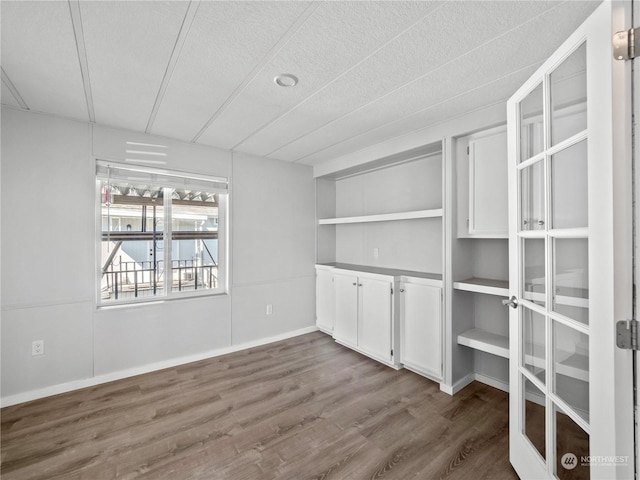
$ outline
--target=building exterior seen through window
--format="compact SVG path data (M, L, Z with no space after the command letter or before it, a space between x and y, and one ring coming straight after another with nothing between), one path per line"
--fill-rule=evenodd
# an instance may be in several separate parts
M129 180L123 177L123 169L118 169L119 175L111 176L112 169L108 166L104 177L105 169L99 169L98 184L100 195L100 261L99 304L126 303L172 297L225 292L224 271L224 226L224 209L226 205L226 194L205 190L197 183L194 188L179 188L165 183L180 184L171 177L164 183L162 174L158 179L148 172L131 174Z

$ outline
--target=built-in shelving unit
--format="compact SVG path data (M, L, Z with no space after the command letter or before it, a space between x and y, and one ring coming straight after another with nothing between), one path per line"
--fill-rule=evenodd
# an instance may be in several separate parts
M340 263L437 274L441 275L444 270L443 248L444 240L443 220L444 216L442 143L438 142L384 158L375 159L358 167L351 167L317 178L316 192L318 251L317 262L321 264Z
M454 228L451 243L453 280L452 285L452 361L454 365L452 382L455 391L474 379L488 382L494 386L507 390L509 379L509 310L502 305L502 299L509 297L508 267L507 174L507 155L506 132L503 126L452 139L453 207L454 217L452 221Z
M404 367L436 381L442 381L444 376L443 320L444 256L445 233L444 170L441 140L431 144L318 177L316 184L317 238L317 308L316 317L318 328L334 337L336 341L395 368ZM384 335L391 331L391 345ZM384 314L389 311L393 312L389 320Z
M319 225L333 225L355 223L364 223L403 220L433 218L442 217L443 213L443 209L440 208L436 209L432 209L383 214L364 215L360 216L321 219L318 221Z

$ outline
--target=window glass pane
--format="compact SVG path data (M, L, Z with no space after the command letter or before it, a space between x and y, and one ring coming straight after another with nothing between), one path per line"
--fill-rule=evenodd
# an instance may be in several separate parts
M523 352L524 357L523 362L524 367L537 377L543 384L546 382L545 375L545 361L546 357L545 350L546 340L545 317L542 315L522 305L522 327L523 331L522 336L524 345Z
M590 454L590 445L589 435L566 414L559 407L554 406L554 414L556 437L556 466L555 471L558 478L562 480L567 480L571 479L580 480L586 480L590 478L590 465L586 460Z
M585 324L589 324L589 294L588 271L588 239L553 239L554 250L553 255L554 260L553 279L553 311Z
M544 182L544 166L543 161L539 161L525 168L520 173L521 217L521 223L520 227L522 231L533 230L545 230L545 224Z
M542 306L546 304L545 287L545 239L523 239L523 263L524 267L523 278L523 287L522 298Z
M543 151L544 146L543 125L543 89L541 83L520 102L520 146L521 162Z
M129 300L142 297L151 297L163 294L164 271L163 234L164 223L163 189L121 182L117 183L102 181L101 186L101 266L102 271L100 293L102 301Z
M551 195L552 225L554 229L588 227L587 166L587 141L584 140L559 152L551 157Z
M586 44L583 43L579 48L554 70L550 77L551 117L551 130L552 144L553 146L587 128L586 79Z
M219 253L218 239L219 211L218 195L200 191L174 190L172 194L172 249L171 253L172 265L172 291L189 291L215 289L219 286L218 277Z
M554 392L568 404L582 418L589 422L589 339L587 335L554 320L553 325L553 358L555 386Z
M530 381L523 376L525 396L524 400L525 404L524 412L525 418L523 423L524 433L544 460L546 457L546 418L545 397L544 393L540 390Z

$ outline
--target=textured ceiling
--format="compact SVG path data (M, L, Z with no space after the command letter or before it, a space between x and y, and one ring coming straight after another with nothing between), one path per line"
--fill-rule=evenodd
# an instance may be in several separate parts
M559 44L597 7L599 1L350 1L250 1L51 1L1 1L2 52L2 104L180 139L277 159L314 165L507 99ZM299 84L291 89L276 86L272 78L283 72L299 76Z

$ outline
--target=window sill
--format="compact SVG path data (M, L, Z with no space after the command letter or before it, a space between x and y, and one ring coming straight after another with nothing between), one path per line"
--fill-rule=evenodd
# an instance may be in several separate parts
M132 308L148 306L153 306L169 302L188 300L212 298L217 297L228 296L229 294L228 290L219 290L219 291L203 293L197 292L184 292L167 296L157 297L146 299L137 299L125 301L120 301L109 303L98 303L96 306L96 310L116 310L126 308Z

